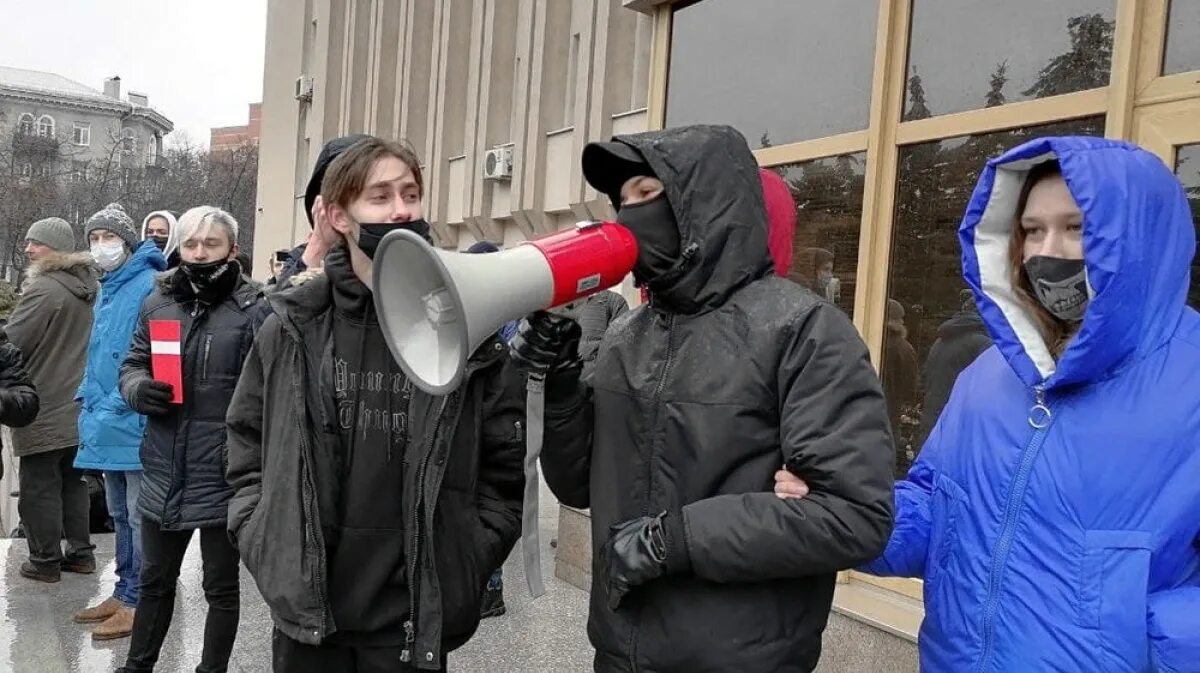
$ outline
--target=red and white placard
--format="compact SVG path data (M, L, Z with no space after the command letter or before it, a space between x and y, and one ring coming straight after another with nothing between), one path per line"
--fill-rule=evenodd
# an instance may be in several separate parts
M182 359L181 355L182 329L181 322L176 320L150 320L149 327L152 372L154 379L171 385L173 389L172 404L183 404Z

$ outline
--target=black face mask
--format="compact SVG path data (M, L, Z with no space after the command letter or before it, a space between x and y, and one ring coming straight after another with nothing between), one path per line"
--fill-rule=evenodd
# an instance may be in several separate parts
M1055 317L1068 322L1078 322L1082 320L1086 311L1089 301L1084 260L1074 260L1044 256L1034 256L1024 263L1024 267L1036 296L1041 304Z
M147 239L152 241L160 251L165 251L168 241L168 237L162 236L152 236Z
M206 304L216 304L228 297L236 286L241 274L240 266L236 260L218 260L212 262L196 263L182 262L179 266L182 277L186 279L193 291L195 298Z
M423 218L401 223L385 223L381 224L369 223L360 223L360 231L358 239L358 246L369 258L373 259L376 251L384 236L394 230L403 229L415 232L427 241L431 241L430 226Z
M675 266L680 257L681 251L680 233L673 211L664 194L639 204L621 206L617 213L616 222L631 230L638 244L638 256L633 271L634 276L639 285L644 285L660 277Z

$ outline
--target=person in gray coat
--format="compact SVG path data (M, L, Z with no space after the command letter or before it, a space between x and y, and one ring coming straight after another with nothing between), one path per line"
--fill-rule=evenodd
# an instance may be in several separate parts
M73 466L79 442L78 427L79 404L74 400L84 370L98 284L92 258L88 253L75 253L75 235L69 223L56 217L36 221L27 232L25 252L31 262L21 299L5 328L9 339L22 351L30 378L39 393L41 411L35 423L13 431L14 456L20 458L18 507L29 548L29 560L19 568L23 577L44 582L59 582L62 572L91 573L95 571L94 548L89 535L89 495L82 471ZM66 537L66 554L61 544Z

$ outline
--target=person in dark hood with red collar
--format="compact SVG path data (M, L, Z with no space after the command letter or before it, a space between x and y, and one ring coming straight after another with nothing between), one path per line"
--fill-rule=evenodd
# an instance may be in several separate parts
M886 405L865 345L844 313L799 286L775 276L767 242L767 222L757 166L743 136L728 126L692 126L620 137L584 148L583 171L590 184L613 201L619 222L632 231L640 246L633 277L649 290L651 301L615 321L601 342L592 378L580 381L578 324L543 311L526 318L510 348L519 367L546 374L545 438L542 463L549 486L565 505L591 509L594 557L589 630L597 671L811 671L817 664L837 572L871 558L883 548L891 528L891 444ZM774 474L785 464L807 480L812 492L802 500L782 500L771 492Z

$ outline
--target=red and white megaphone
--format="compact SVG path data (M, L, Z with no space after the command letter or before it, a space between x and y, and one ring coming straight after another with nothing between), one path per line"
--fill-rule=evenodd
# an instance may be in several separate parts
M581 222L572 230L552 234L495 254L475 255L438 250L412 231L396 230L386 235L378 246L373 265L373 297L385 339L396 360L413 383L430 394L445 395L459 386L469 355L505 324L535 311L560 306L618 285L632 269L639 251L631 231L613 222Z

